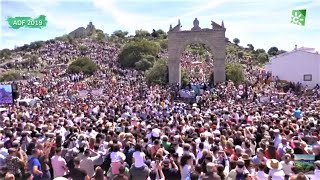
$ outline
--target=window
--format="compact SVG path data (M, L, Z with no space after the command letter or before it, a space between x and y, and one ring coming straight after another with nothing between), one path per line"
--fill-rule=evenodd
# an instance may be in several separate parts
M304 81L312 81L312 75L310 74L305 74L303 78Z

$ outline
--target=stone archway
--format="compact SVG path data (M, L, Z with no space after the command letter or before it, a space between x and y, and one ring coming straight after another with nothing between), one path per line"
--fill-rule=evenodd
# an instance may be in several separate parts
M223 22L219 25L211 20L212 29L207 28L201 29L199 26L199 22L196 17L193 23L194 27L188 31L181 31L181 24L179 20L177 25L173 28L170 24L170 29L168 33L168 50L169 60L168 64L169 74L169 84L181 84L181 67L180 58L183 51L186 46L193 43L202 43L208 46L214 55L214 83L225 82L226 78L225 71L225 60L226 54L225 49L226 45L225 34L226 29Z

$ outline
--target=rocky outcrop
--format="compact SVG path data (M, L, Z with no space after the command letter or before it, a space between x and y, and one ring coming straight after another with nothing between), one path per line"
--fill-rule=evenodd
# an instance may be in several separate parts
M96 31L95 26L91 23L93 22L89 22L89 23L86 28L82 27L80 27L73 31L69 33L69 37L70 36L73 38L83 38L91 35L95 33Z

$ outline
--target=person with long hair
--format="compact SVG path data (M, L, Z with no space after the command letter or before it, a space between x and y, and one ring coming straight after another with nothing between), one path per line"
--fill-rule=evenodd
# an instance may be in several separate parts
M221 180L225 180L226 179L226 175L224 171L225 171L225 167L223 165L219 164L217 166L217 175L219 175L221 179Z
M187 180L185 179L190 178L193 167L193 160L192 156L188 154L184 154L181 158L180 162L181 168L180 167L181 171L181 180Z
M95 175L90 179L92 180L107 180L107 179L104 174L104 170L99 166L97 167L96 167L95 171Z

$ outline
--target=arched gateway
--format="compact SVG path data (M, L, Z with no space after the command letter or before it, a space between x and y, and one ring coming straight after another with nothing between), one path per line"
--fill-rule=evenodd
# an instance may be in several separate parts
M194 27L189 31L181 31L181 24L179 19L178 23L179 24L172 28L172 24L168 33L168 46L169 60L168 64L169 72L169 83L174 84L181 83L181 74L180 57L183 52L184 48L188 45L194 43L202 43L208 46L212 52L214 56L214 83L224 82L226 80L225 71L225 60L226 54L225 50L226 42L225 33L226 29L223 22L219 25L211 20L212 29L207 28L201 29L199 26L199 22L196 17L193 23Z

